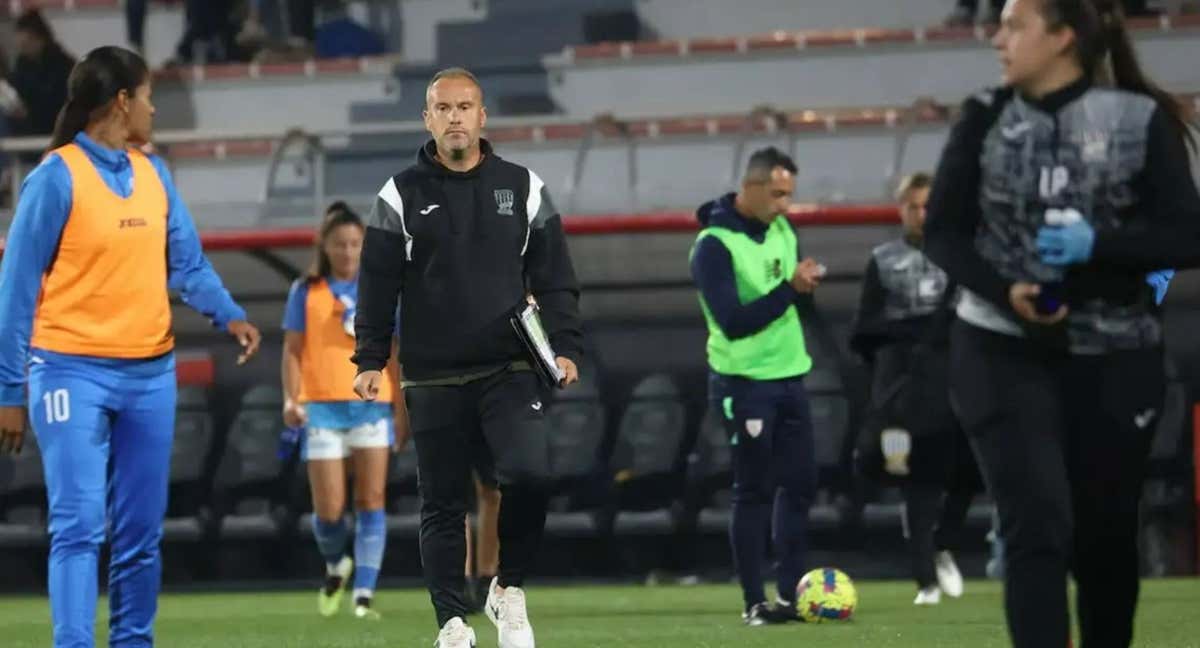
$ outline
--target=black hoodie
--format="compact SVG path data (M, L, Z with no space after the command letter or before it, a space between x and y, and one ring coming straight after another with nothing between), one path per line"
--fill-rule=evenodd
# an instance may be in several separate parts
M719 239L709 236L699 241L691 257L691 275L711 314L726 337L732 340L748 337L764 329L797 303L802 297L786 280L769 293L751 302L743 304L738 295L732 255ZM769 226L740 215L735 208L735 194L728 194L703 205L695 213L702 227L719 227L746 234L759 243L764 239Z
M541 179L534 172L497 157L487 141L481 141L483 160L467 172L452 171L436 161L435 142L429 141L418 154L417 163L389 180L379 193L369 218L362 254L356 320L356 353L353 359L360 371L383 369L389 355L397 301L402 292L400 356L406 379L427 380L469 375L489 371L527 357L508 320L513 310L524 301L527 290L537 299L555 352L578 363L583 349L578 303L579 291L560 220Z

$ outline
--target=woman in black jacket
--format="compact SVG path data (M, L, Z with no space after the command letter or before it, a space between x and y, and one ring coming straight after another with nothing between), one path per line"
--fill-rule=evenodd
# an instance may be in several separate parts
M1066 575L1070 570L1078 585L1079 622L1084 646L1128 646L1138 594L1137 513L1150 441L1164 397L1161 317L1156 304L1155 271L1200 265L1200 200L1190 173L1187 145L1189 137L1181 107L1141 73L1117 0L1009 0L994 42L1004 69L1004 87L968 98L939 164L926 229L928 255L964 289L951 339L950 397L978 457L987 484L998 505L1006 551L1005 598L1009 630L1015 646L1061 648L1069 641Z

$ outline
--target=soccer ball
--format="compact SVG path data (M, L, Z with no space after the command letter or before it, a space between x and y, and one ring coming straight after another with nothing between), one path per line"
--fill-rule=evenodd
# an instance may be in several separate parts
M798 613L806 622L815 623L845 621L851 618L858 602L857 592L851 579L842 571L832 568L823 568L810 571L800 581L797 588L797 601Z

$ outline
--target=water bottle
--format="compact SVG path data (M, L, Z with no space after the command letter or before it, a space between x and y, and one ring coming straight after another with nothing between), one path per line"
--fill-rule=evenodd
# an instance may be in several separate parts
M1040 284L1040 292L1035 301L1035 308L1040 315L1054 315L1065 303L1065 288L1064 281L1058 281L1044 282ZM1061 227L1073 224L1082 220L1082 214L1073 208L1065 209L1048 209L1045 213L1045 222L1047 226L1056 227Z
M279 443L277 451L277 455L280 461L285 462L290 460L294 457L300 446L304 430L302 427L285 427L280 434Z

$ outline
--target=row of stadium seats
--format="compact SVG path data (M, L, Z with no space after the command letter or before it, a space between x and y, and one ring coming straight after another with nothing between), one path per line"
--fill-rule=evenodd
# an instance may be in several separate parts
M643 377L616 408L601 392L596 374L590 373L577 388L556 394L547 411L554 434L550 455L556 490L546 528L553 542L599 541L606 551L621 553L619 560L655 561L646 568L686 564L700 541L719 544L730 522L731 451L717 412L697 409L685 396L676 379L663 373ZM297 462L279 456L280 390L271 384L249 388L226 432L217 429L207 391L191 387L181 389L172 459L170 501L164 529L166 542L196 546L196 558L211 568L209 556L252 546L269 553L272 547L295 551L307 547L311 511L306 473ZM901 503L894 488L874 493L867 502L848 500L847 447L854 428L854 403L837 372L817 370L807 377L816 436L821 491L809 518L816 538L846 538L865 533L899 538ZM1144 541L1151 549L1146 564L1159 574L1172 569L1170 536L1187 504L1186 485L1190 477L1186 435L1190 414L1188 390L1169 364L1171 384L1152 452L1146 494ZM20 456L0 458L0 548L41 553L46 550L45 489L37 445L31 435ZM413 542L419 527L415 456L411 446L392 458L387 485L387 521L390 534L402 544ZM990 524L990 506L982 499L972 509L968 525L980 535ZM656 558L653 546L675 547Z
M551 465L558 495L549 524L550 532L566 535L617 533L665 533L674 526L684 502L708 527L719 526L728 513L716 495L730 485L730 460L727 440L718 420L709 414L698 427L673 378L659 373L640 380L615 420L609 413L592 378L555 396L547 411L552 430ZM279 456L281 393L276 386L259 385L246 392L226 435L218 434L204 389L184 388L180 392L172 460L171 499L165 531L168 541L192 541L207 537L235 538L272 537L307 528L310 509L306 472ZM39 451L31 433L20 456L0 461L0 493L4 494L0 515L0 545L37 545L45 542L45 494ZM835 375L813 373L809 382L818 434L818 461L824 468L836 468L847 432L849 407ZM400 535L415 535L417 520L415 455L411 447L393 456L388 481L389 528Z

